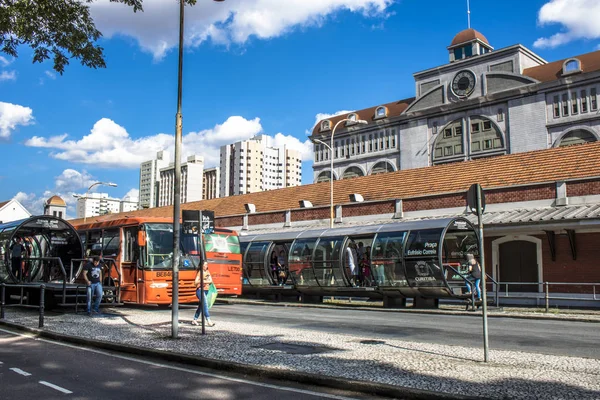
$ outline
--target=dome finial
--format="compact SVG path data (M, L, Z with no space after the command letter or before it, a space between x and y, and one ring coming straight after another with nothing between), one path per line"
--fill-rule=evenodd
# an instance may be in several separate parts
M470 0L467 0L467 8L468 24L468 29L472 28L471 27L471 23L470 16L471 13L470 8Z

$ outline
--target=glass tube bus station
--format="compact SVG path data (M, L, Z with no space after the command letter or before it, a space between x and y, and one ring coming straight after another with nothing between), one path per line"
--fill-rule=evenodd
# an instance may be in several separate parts
M465 298L466 254L472 254L479 262L480 254L476 231L468 220L459 217L453 218L359 226L334 229L320 229L240 235L244 264L244 293L254 293L258 295L299 295L304 302L321 302L323 296L359 296L383 299L386 306L404 306L407 298L414 298L414 307L429 307L437 305L440 298Z
M21 285L25 287L26 296L29 293L29 299L39 297L39 285L45 282L47 291L51 292L55 289L62 292L64 284L72 282L78 272L73 269L78 268L83 255L83 247L77 232L69 223L62 219L50 216L37 216L0 225L0 283ZM15 262L12 251L17 242L22 245L21 261ZM8 293L6 297L8 302L12 288L7 287ZM20 294L21 288L16 289ZM30 285L30 294L28 289Z

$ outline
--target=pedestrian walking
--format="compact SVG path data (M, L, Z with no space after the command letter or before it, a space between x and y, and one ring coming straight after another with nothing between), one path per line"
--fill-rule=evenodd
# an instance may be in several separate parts
M204 261L201 269L198 269L195 277L196 295L199 301L199 304L195 313L194 318L191 323L194 325L199 325L198 320L202 311L206 320L206 324L211 327L215 325L210 319L209 308L207 300L207 295L211 284L213 283L211 275L208 269L208 263ZM203 275L203 282L204 286L201 288L201 272Z

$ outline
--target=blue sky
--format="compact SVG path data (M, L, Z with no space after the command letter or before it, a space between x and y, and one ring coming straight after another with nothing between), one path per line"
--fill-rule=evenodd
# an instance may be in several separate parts
M320 115L365 108L415 95L412 73L447 63L447 47L456 33L467 27L466 0L227 0L221 3L199 0L197 6L187 8L183 108L184 154L203 154L207 167L217 165L218 146L263 133L276 137L276 141L304 150L303 184L312 183L312 166L307 135ZM119 187L99 189L120 198L138 189L139 162L149 159L162 147L172 151L176 106L178 2L172 0L144 0L145 14L136 14L122 5L100 0L92 5L92 14L105 37L99 41L105 50L107 69L85 69L74 60L61 77L52 71L51 63L31 64L31 50L22 46L17 60L0 53L0 202L15 197L34 213L40 213L43 200L57 193L69 203L69 216L74 214L72 193L83 193L92 181L113 181ZM513 0L497 1L471 0L472 27L484 34L496 49L521 43L549 61L597 50L600 43L600 3L596 0Z

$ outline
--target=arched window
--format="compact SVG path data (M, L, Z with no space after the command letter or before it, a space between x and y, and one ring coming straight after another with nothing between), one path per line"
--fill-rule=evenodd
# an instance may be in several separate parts
M316 183L324 182L328 182L330 181L331 171L323 171L318 175ZM334 179L335 181L335 176Z
M576 129L566 134L562 137L558 146L561 147L592 142L598 141L597 140L596 136L592 133L586 130L582 129Z
M563 65L563 75L568 74L579 72L581 72L581 64L579 60L577 59L569 59L568 61L567 59Z
M382 106L378 107L377 107L375 114L375 117L378 118L382 118L387 116L387 111L386 107Z
M357 177L364 176L363 172L359 167L353 166L345 170L342 179L348 179Z
M393 165L388 162L384 161L383 161L376 163L373 167L371 171L371 175L372 175L383 173L391 172L395 171Z
M322 121L321 126L321 130L323 131L332 129L330 127L331 125L329 120L324 120L326 121Z
M463 140L463 131L464 133L462 119L459 119L452 122L442 129L439 134L434 146L434 161L441 159L464 155Z
M350 125L356 123L356 122L358 118L356 113L352 113L345 117L349 120L347 122L346 120L346 125Z
M473 117L470 119L471 135L471 151L472 155L488 151L503 149L504 147L504 143L502 134L495 124L489 119L481 117Z

